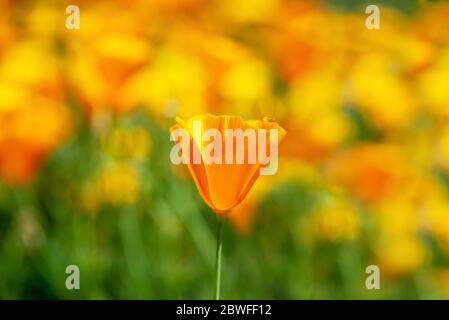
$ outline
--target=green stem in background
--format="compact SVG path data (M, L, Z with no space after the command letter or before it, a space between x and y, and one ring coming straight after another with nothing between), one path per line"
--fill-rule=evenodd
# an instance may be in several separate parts
M217 237L216 256L215 277L215 300L219 300L220 298L220 294L221 272L221 266L222 244L222 240L223 218L217 215Z

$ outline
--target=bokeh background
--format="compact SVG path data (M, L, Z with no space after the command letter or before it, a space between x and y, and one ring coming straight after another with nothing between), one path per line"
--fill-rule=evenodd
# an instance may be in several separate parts
M186 169L169 163L170 140L168 130L177 115L183 118L204 113L229 114L256 119L268 116L277 120L288 132L280 150L279 173L273 177L260 177L244 202L232 212L224 232L222 298L332 299L337 298L378 299L449 298L449 3L444 1L336 1L238 0L22 1L0 0L0 298L51 299L203 299L213 297L216 216L202 201ZM372 263L380 266L381 290L365 289L365 268ZM66 265L79 265L81 274L81 290L65 289ZM80 30L65 29L66 5L77 4L81 12ZM367 4L380 5L381 30L365 29Z

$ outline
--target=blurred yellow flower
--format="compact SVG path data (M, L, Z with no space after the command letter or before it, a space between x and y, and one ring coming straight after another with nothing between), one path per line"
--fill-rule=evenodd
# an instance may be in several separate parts
M47 40L28 39L16 43L12 48L5 52L3 57L0 61L0 81L9 83L13 85L22 86L31 92L29 93L39 94L57 100L62 101L64 96L63 87L62 65L51 42Z
M311 161L321 160L328 152L341 145L343 141L347 138L350 130L350 124L348 118L342 113L341 108L343 103L341 79L339 79L335 71L327 71L317 72L309 76L304 76L292 82L288 100L290 112L285 124L290 133L282 147L286 155L302 158Z
M207 108L207 93L206 72L200 60L194 56L187 54L172 46L167 46L159 49L155 55L151 65L135 75L125 86L119 97L119 101L122 101L125 106L130 106L138 104L142 104L155 114L170 117L177 115L182 117L204 112Z
M344 37L342 47L347 49L351 54L347 54L347 58L353 59L355 53L357 58L362 57L366 54L384 54L388 56L392 64L403 72L409 74L413 74L420 71L430 63L434 57L434 48L431 43L415 32L411 32L415 25L414 21L412 21L398 11L386 6L380 6L380 10L382 14L381 23L381 28L375 31L365 28L360 26L365 24L366 16L355 13L353 14L345 14L341 16L342 22L345 27Z
M438 139L436 142L435 158L437 164L446 170L449 170L449 125L445 125L441 130L438 135Z
M375 125L382 129L388 130L393 129L400 129L410 123L418 109L417 101L410 86L400 74L400 70L396 70L393 62L384 54L377 54L369 53L356 62L350 75L351 91L350 95L353 103L366 113L373 121Z
M344 115L338 112L328 112L320 116L312 117L307 120L297 121L294 119L286 120L282 123L290 135L285 139L285 143L280 147L284 154L292 159L303 160L313 163L319 163L326 159L330 152L341 145L349 129L349 125L347 120Z
M376 214L377 222L375 252L381 270L384 270L386 277L392 277L403 276L415 271L425 260L427 253L425 246L419 238L420 232L424 230L424 216L421 207L422 186L418 184L409 183L401 189L401 193L388 198L384 199L373 207Z
M27 8L28 12L25 16L26 30L27 34L38 37L46 38L62 36L65 30L65 20L67 16L65 13L65 7L63 3L35 1L35 2L31 8Z
M126 34L138 36L144 35L146 31L150 32L150 28L145 23L143 15L151 13L154 15L154 6L145 1L146 4L140 4L146 8L140 10L139 5L136 0L114 1L114 2L102 0L93 1L85 0L78 0L79 4L80 12L82 12L81 25L80 29L75 31L64 29L66 37L75 42L89 43L93 40L100 38L108 34ZM64 13L64 19L68 16Z
M223 0L219 2L218 8L221 14L231 21L239 23L251 23L264 22L271 18L276 10L279 6L282 0L247 0L243 2L238 0Z
M309 223L313 239L319 239L331 241L338 241L353 240L359 236L360 232L360 219L356 210L350 203L345 200L338 198L331 199L325 199L323 203L311 214Z
M423 205L423 209L425 216L426 227L436 239L444 250L449 253L449 198L446 193L448 192L442 186L434 183L429 184L428 188L424 194Z
M151 142L150 137L144 129L140 127L122 128L118 127L113 129L104 140L104 146L106 150L114 156L117 157L127 158L135 160L144 160L148 154L151 146Z
M419 88L422 98L424 104L429 110L437 115L444 117L449 117L449 93L447 89L447 85L449 82L449 47L447 47L440 55L435 64L418 79Z
M386 277L398 277L403 276L415 271L424 261L426 254L425 247L414 237L405 236L407 237L390 238L381 246L378 249L376 254L378 263L383 275Z
M95 210L102 205L113 205L132 204L136 202L140 193L141 186L138 173L135 167L131 164L118 162L107 164L101 167L91 180L86 183L82 191L83 200L84 204L88 209Z
M385 237L387 239L405 236L417 236L422 226L421 223L421 218L417 198L416 190L408 190L409 186L403 188L403 194L388 198L373 206L379 227L379 238Z
M225 110L231 109L237 111L241 114L248 114L248 110L263 105L269 99L272 92L271 83L272 76L269 69L268 65L262 61L255 59L246 59L231 65L229 69L224 73L219 85L220 95L226 100L225 105Z
M320 116L328 112L331 112L339 109L343 103L343 87L342 80L337 71L327 69L325 70L318 70L313 73L312 74L294 79L290 87L289 98L289 104L292 111L292 116L302 119L307 119L316 116Z

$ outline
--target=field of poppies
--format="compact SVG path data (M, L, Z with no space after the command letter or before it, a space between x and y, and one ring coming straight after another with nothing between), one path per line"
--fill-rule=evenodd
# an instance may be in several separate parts
M0 299L212 299L217 277L216 262L217 225L222 224L221 282L220 297L224 299L449 299L449 1L389 0L368 1L360 0L120 0L114 1L0 0ZM188 128L191 117L202 120L205 127L283 128L278 151L278 172L270 176L252 177L253 167L198 167L173 164L169 157L175 143L169 137L175 125ZM380 273L380 289L366 288L367 267L375 265ZM366 6L378 5L380 29L368 29ZM80 288L68 290L66 268L75 265L79 271ZM79 28L68 28L67 19L76 19L76 11L66 10L69 5L79 9Z

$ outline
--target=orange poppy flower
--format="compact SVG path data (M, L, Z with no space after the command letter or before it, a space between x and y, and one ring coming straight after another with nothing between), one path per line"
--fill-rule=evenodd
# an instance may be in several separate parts
M244 121L241 117L224 115L219 116L209 114L190 118L187 122L177 118L177 124L171 128L172 138L178 146L185 145L187 149L181 148L181 157L188 166L190 172L205 203L217 213L224 213L228 212L243 200L261 173L261 171L271 165L272 156L277 153L278 144L286 134L285 130L276 123L265 118L261 121L254 120ZM185 131L187 136L181 137L175 134L177 128ZM240 136L236 132L244 133L244 137L239 141ZM200 161L195 161L195 152L198 156ZM276 131L276 136L270 134Z

